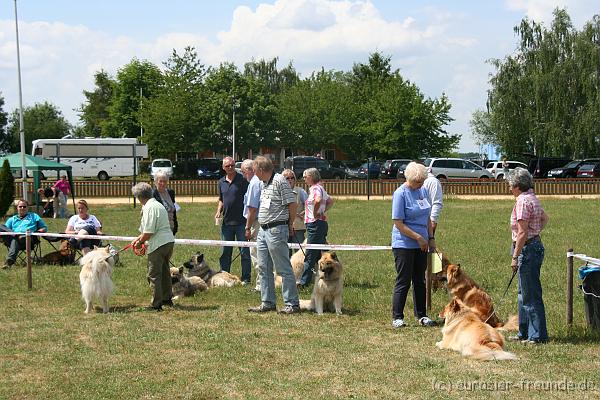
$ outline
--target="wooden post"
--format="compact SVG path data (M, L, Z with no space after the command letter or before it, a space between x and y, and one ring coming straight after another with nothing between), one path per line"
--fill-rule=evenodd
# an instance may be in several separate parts
M26 253L27 269L28 289L31 290L32 288L32 279L31 258L31 234L30 236L31 231L27 230L26 233Z
M426 283L425 281L426 287L426 308L429 312L430 311L432 306L431 303L431 285L432 259L433 253L427 253L427 264L425 277Z
M566 306L566 320L568 327L572 326L573 318L573 256L569 255L567 258L567 275ZM568 249L568 254L573 254L573 248Z

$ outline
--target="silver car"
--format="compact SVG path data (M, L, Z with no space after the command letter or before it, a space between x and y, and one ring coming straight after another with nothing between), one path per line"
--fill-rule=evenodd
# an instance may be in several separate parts
M425 165L431 173L439 179L444 180L449 178L470 179L491 179L494 177L486 169L468 160L457 158L429 158L424 161Z

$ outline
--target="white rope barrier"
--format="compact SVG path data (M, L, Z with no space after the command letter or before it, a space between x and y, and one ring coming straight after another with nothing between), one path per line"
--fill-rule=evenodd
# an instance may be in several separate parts
M362 251L385 250L391 250L391 246L354 245L317 244L302 244L301 246L297 243L288 243L288 247L295 249L312 249L325 250L348 251ZM175 244L182 244L202 246L225 247L256 247L256 242L242 241L207 240L189 239L175 239ZM132 242L136 237L102 235L84 235L57 233L49 233L31 232L30 235L33 236L60 238L94 239ZM8 235L12 236L19 235L25 236L25 233L5 232L0 232L0 236Z
M586 262L587 263L600 268L600 259L596 258L590 257L584 254L578 254L571 252L567 252L567 257L572 257Z

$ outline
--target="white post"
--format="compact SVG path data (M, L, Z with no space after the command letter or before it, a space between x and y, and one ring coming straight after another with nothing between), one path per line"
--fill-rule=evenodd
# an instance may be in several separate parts
M25 155L25 148L24 125L23 111L22 92L21 74L20 57L19 35L18 30L17 4L17 0L14 0L15 20L16 38L18 81L19 101L19 134L20 140L21 160L22 166L21 170L22 182L22 195L23 199L27 199L27 177Z
M235 99L232 107L233 111L232 125L233 123L232 130L233 135L232 138L232 156L234 160L234 162L236 161L235 152Z
M142 109L142 105L143 105L142 101L143 97L143 89L144 88L140 87L140 113L139 113L141 116ZM141 117L137 117L139 118L140 128L140 137L143 137L143 128L141 120Z

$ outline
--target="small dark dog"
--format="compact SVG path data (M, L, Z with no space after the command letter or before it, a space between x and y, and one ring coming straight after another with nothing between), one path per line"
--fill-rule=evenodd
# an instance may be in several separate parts
M233 287L234 285L241 284L241 279L237 276L224 271L220 271L216 272L210 268L204 257L204 255L200 253L195 253L190 259L190 261L184 263L183 266L188 269L188 277L196 276L201 278L205 281L209 288L216 287Z
M61 240L59 250L45 255L42 258L42 262L45 264L57 265L62 265L73 264L75 259L75 252L68 240Z

